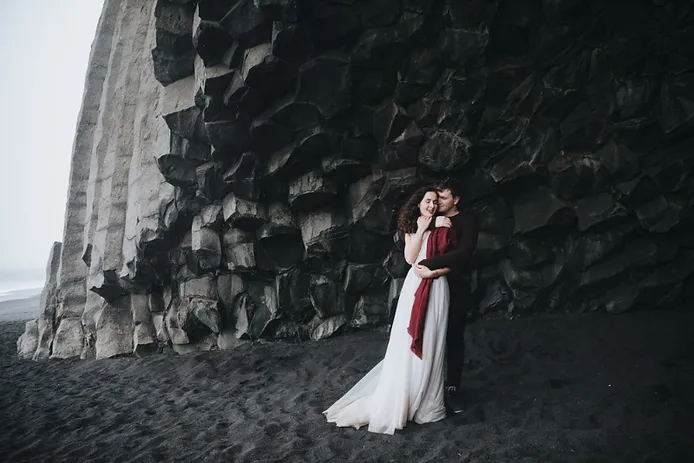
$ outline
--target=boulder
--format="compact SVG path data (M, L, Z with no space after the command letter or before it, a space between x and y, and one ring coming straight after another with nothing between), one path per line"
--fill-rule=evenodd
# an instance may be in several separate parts
M471 158L470 149L472 145L469 139L444 131L438 131L428 137L421 148L418 159L419 163L425 167L435 172L448 173L461 169Z
M252 0L239 0L231 9L220 21L220 25L244 48L250 48L255 46L264 42L269 42L271 37L272 24Z
M199 297L209 299L218 299L217 281L213 275L208 274L200 277L185 281L180 282L178 292L181 298L190 298Z
M351 212L350 223L361 225L367 229L379 233L385 233L389 232L392 213L381 200L379 194L382 191L386 181L385 177L381 175L371 175L360 180L350 186L348 198Z
M157 166L166 181L175 186L186 188L195 188L197 185L197 174L196 169L198 162L193 161L186 159L182 156L173 154L166 154L157 158Z
M203 218L200 216L196 216L193 221L191 233L192 233L192 252L195 257L198 269L202 272L212 271L216 269L221 265L222 253L220 238L218 232L210 228L203 225Z
M565 203L552 194L550 190L544 187L540 187L535 190L517 199L513 206L514 225L514 233L526 233L543 227L552 223L552 220L558 212L568 207Z
M297 91L297 99L314 105L323 117L332 117L349 107L350 101L351 82L350 63L349 57L337 54L321 55L306 63L299 68L299 75Z
M253 234L234 228L229 228L223 235L224 256L226 260L227 268L234 273L245 273L252 272L256 266L255 239Z
M551 255L548 244L536 239L522 237L518 237L510 244L509 249L510 264L514 267L525 270L534 268L541 264L545 263L550 259Z
M299 215L299 223L302 239L308 254L339 254L342 248L341 244L344 240L347 234L346 222L343 216L335 212L327 209Z
M397 279L404 278L409 270L410 267L405 260L403 252L393 248L383 262L383 266L392 279Z
M361 295L354 309L354 314L351 321L351 326L358 328L369 328L377 326L389 321L390 315L390 305L387 300L387 292L379 293L368 292Z
M334 316L322 319L320 318L315 318L313 323L309 324L310 333L309 335L310 339L315 341L327 338L338 332L338 330L347 324L348 320L344 314Z
M172 133L170 140L169 151L170 149L170 155L177 155L197 166L198 165L212 160L211 148L207 142L198 138L188 139Z
M356 294L361 293L369 289L381 289L389 285L389 275L380 263L376 264L357 264L349 263L346 269L346 272L343 289L345 293L349 293Z
M447 28L442 31L442 39L439 58L445 63L457 66L461 66L470 61L474 61L482 55L486 49L490 41L490 33L487 27L483 26L476 29L451 29Z
M595 196L583 198L576 203L575 208L578 221L578 227L580 231L585 231L591 227L609 220L620 219L627 216L628 212L621 204L617 203L612 195L605 193Z
M83 348L84 340L82 324L79 318L63 318L58 321L54 338L51 359L58 358L62 359L81 356Z
M105 305L96 325L96 334L95 353L97 359L101 359L115 357L121 355L132 354L134 350L133 337L133 314L130 307L130 296L125 296L119 300Z
M226 186L223 180L222 173L218 165L212 162L208 162L197 167L195 171L197 187L197 196L206 202L210 201L214 201L223 197L226 191Z
M694 90L691 79L693 75L691 71L679 73L670 76L663 81L662 84L659 97L661 101L658 123L663 133L667 135L674 135L678 133L683 133L694 127L694 112L691 106L693 100Z
M360 225L354 225L349 227L349 231L347 243L347 256L351 262L360 263L373 263L380 262L384 259L388 252L391 240L388 234L373 232Z
M133 294L130 296L131 314L133 325L133 353L139 356L142 356L156 351L157 341L155 327L152 321L152 314L149 295L143 294Z
M38 324L38 318L25 322L25 329L23 333L17 341L17 354L20 359L29 360L33 358L37 350L39 337Z
M333 133L324 129L316 127L301 133L297 138L294 145L283 149L273 154L267 162L265 174L270 177L282 177L286 179L292 179L308 173L319 168L321 157L336 153L339 148L339 142Z
M275 202L268 205L268 220L261 228L258 235L260 240L280 235L292 235L300 233L300 230L298 226L295 222L291 211L284 203Z
M416 126L411 126L411 120L403 108L399 107L392 101L387 101L373 110L372 127L368 127L369 131L380 145L384 145L389 142L393 141L409 128L409 132L406 136L406 140L412 140L412 144L416 146L421 143L422 139L421 131L417 131Z
M513 300L513 295L503 281L495 280L486 286L482 294L482 298L478 305L479 314L483 317L489 317L490 314L507 310L509 303Z
M275 269L289 269L299 264L302 260L304 253L304 245L299 227L296 225L289 209L281 203L274 203L269 206L268 221L258 231L258 252L261 260L269 265L268 270Z
M194 73L194 61L196 54L192 39L193 9L187 5L180 5L158 1L154 11L156 35L156 46L151 51L154 78L165 86Z
M559 198L566 200L571 200L583 196L597 194L604 190L608 183L609 173L598 159L593 156L580 152L571 152L555 158L548 166L552 189Z
M323 176L330 180L332 184L345 185L355 182L359 179L369 175L372 171L371 165L367 163L351 159L345 159L336 155L326 157L321 160L321 169Z
M193 316L213 333L215 334L219 334L221 325L221 320L218 308L218 302L214 300L198 298L194 298L189 301L188 305L188 309Z
M580 276L579 286L588 286L603 282L617 276L626 271L633 268L640 268L652 266L657 263L671 260L677 252L677 245L674 243L668 243L648 242L641 240L628 242L620 252L611 254L610 257L587 268Z
M232 193L226 196L223 201L223 214L224 220L229 226L243 230L250 231L254 231L267 220L267 215L264 206L260 203L244 200Z
M235 197L248 201L253 202L257 201L261 194L260 175L257 154L248 152L242 155L235 164L231 165L224 173L222 179L225 185L225 190L231 190Z
M337 196L337 192L334 186L331 182L316 171L312 171L292 181L289 185L289 193L288 202L293 211L302 212L315 210L330 204L336 200Z
M602 164L607 170L612 181L617 182L629 181L638 175L640 160L638 155L634 153L626 146L622 143L618 143L616 140L612 139L602 147L596 154Z
M345 309L345 298L338 282L330 279L322 275L311 275L310 279L309 292L310 301L314 309L320 318L326 318L338 314L344 313Z
M290 145L292 142L293 135L290 129L271 120L260 119L251 123L251 148L253 152L265 158L277 151Z
M272 323L281 316L277 290L275 285L256 282L249 282L248 293L255 306L255 310L250 325L250 335L254 338L258 338L266 334L266 331L270 331Z
M213 293L209 295L201 294L202 297L213 300L218 299L221 306L222 321L223 325L228 327L230 323L234 321L234 309L236 300L245 289L245 282L240 276L229 273L224 273L217 276L216 281L216 286Z
M60 262L60 255L62 248L62 244L56 241L52 247L46 269L46 279L41 293L39 305L39 316L37 320L37 345L35 351L32 356L32 360L44 360L50 358L52 347L55 330L55 315L58 302L58 283L57 279Z
M232 310L234 323L234 334L237 339L247 339L251 336L250 324L256 309L254 301L251 298L248 293L243 292L234 300L234 305Z
M273 23L272 40L272 53L279 58L295 65L301 65L310 59L314 53L315 49L310 31L306 24L288 24L278 21Z
M421 152L418 157L422 143L426 144L424 135L415 123L411 122L404 130L401 134L396 137L382 148L380 155L381 164L384 168L391 169L412 167L416 165L419 158L419 163L423 165L439 162L425 156L439 156L429 151L425 151L422 145Z
M266 120L268 119L294 132L298 132L318 126L322 122L322 117L317 107L313 104L309 102L297 100L292 97L288 97L278 101L261 116L261 119Z
M248 121L240 119L235 120L206 122L205 126L211 144L217 153L217 158L228 157L234 158L239 156L250 148L250 133L249 129L250 125Z
M186 139L191 140L200 134L202 122L202 110L198 107L193 105L183 109L166 114L163 117L168 127L172 133Z
M278 300L278 310L286 315L295 322L304 322L310 319L314 314L311 296L311 277L304 269L294 268L278 274L275 280L275 284Z
M221 62L223 57L233 40L228 31L224 29L218 21L205 20L200 17L200 7L199 5L193 22L193 33L192 40L197 54L202 60L206 66L211 66Z

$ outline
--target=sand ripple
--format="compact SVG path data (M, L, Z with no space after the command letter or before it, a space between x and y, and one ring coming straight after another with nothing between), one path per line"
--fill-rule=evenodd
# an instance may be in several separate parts
M468 360L464 384L468 409L461 415L427 426L412 425L391 437L327 425L321 413L381 358L388 338L382 333L363 333L307 344L263 344L243 347L236 351L91 361L20 362L14 358L15 344L24 323L0 323L0 460L11 462L36 461L292 461L583 461L694 461L691 439L691 420L694 415L694 341L691 336L694 313L639 313L615 317L596 315L554 319L484 322L469 327Z

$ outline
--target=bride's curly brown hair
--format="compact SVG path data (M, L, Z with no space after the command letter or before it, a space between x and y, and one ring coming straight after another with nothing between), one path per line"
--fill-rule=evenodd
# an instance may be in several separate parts
M431 192L437 193L435 187L425 186L416 190L404 204L400 209L398 216L397 228L404 233L415 233L417 230L417 220L420 215L419 205L426 193Z

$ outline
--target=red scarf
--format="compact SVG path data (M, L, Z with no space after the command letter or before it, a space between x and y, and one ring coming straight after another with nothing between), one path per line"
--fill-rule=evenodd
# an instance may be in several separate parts
M426 279L422 279L416 292L409 324L407 331L412 337L411 350L417 357L422 358L423 342L423 334L428 305L430 290L434 280L431 278ZM440 227L433 230L430 235L427 243L426 258L430 258L434 256L442 254L450 247L455 247L456 239L454 234L452 228Z

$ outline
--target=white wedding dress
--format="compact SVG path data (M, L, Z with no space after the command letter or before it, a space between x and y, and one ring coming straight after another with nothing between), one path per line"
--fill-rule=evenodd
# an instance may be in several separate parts
M420 424L438 421L445 417L444 394L444 356L449 304L449 290L446 277L433 280L430 293L423 337L423 354L421 360L410 349L412 339L407 330L416 292L421 280L411 268L406 277L398 302L385 357L340 399L324 412L329 422L342 426L360 427L368 424L368 431L379 433L393 434L396 429L402 429L409 420ZM417 261L425 257L430 232L426 231Z

